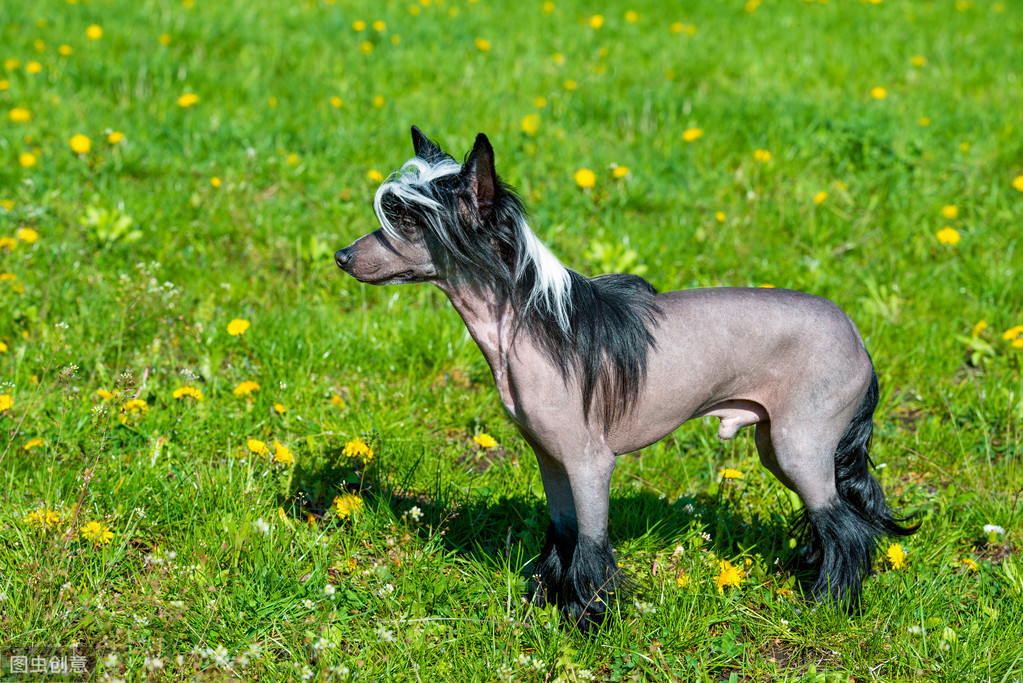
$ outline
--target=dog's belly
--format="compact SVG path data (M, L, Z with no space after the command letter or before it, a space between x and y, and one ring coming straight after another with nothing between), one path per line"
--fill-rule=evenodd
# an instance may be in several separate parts
M766 410L756 402L741 400L735 400L722 403L708 410L695 415L691 419L699 417L718 417L720 421L718 437L724 440L732 439L739 429L767 420L768 416Z

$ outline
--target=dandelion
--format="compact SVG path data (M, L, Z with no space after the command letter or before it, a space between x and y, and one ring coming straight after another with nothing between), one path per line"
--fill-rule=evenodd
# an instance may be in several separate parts
M497 441L490 435L486 433L482 433L472 438L477 443L479 447L486 449L494 448L497 444Z
M58 53L62 56L69 56L73 53L73 49L68 44L63 44L58 47Z
M32 116L30 110L20 107L14 107L9 112L8 117L11 122L19 123L28 122L31 120Z
M716 579L716 583L719 593L723 593L725 587L731 587L738 588L745 577L745 572L740 568L733 565L728 560L721 560L719 564L719 574Z
M24 168L31 168L37 164L37 157L32 153L27 152L19 154L19 164Z
M104 389L98 389L95 393L99 398L106 401L113 400L116 396L111 392Z
M824 202L827 198L827 192L821 191L814 196L814 200L815 204L820 204Z
M878 100L882 100L887 98L888 94L887 90L882 87L878 86L871 89L870 92L871 97Z
M98 40L102 37L103 33L102 28L98 25L94 24L87 27L86 32L86 36L89 40L94 41Z
M932 120L928 117L921 117L918 122L920 126L925 127L930 126Z
M491 43L490 41L480 37L477 37L474 42L475 46L479 51L484 52L491 50Z
M616 179L620 179L624 177L629 174L630 170L627 166L615 166L612 170L612 177Z
M13 407L14 401L10 394L0 394L0 413L4 413Z
M189 386L184 386L177 389L173 392L173 399L182 399L186 397L190 397L196 401L204 401L203 395L199 389Z
M365 55L369 55L374 49L374 44L370 41L367 40L360 43L359 48L360 52Z
M220 178L216 176L215 176L211 178L210 182L212 187L217 188L221 187L222 182Z
M273 407L276 413L283 415L287 410L286 406L280 403L275 403Z
M891 565L893 569L898 570L904 566L907 554L901 544L895 543L889 545L889 546L885 553L885 558Z
M576 90L578 86L577 82L573 79L568 79L564 81L563 86L567 91L572 91Z
M341 98L337 96L333 96L329 99L329 103L335 108L340 108L343 103Z
M726 214L722 211L717 211L714 216L717 222L722 223L726 220Z
M238 397L245 397L256 391L260 390L260 386L256 381L247 380L238 384L233 391L233 394Z
M385 179L382 173L375 169L371 169L371 170L367 172L367 176L371 181L376 182L381 182Z
M186 93L177 98L177 105L182 108L192 107L199 102L199 97L193 93Z
M1013 188L1020 192L1023 192L1023 174L1015 177L1012 183Z
M166 47L171 43L172 37L168 34L164 33L159 36L158 40L160 44Z
M604 17L599 14L591 16L588 23L594 29L599 29L603 26L604 22Z
M754 160L761 163L765 163L770 161L772 157L771 153L769 151L761 149L754 150Z
M729 468L725 468L720 471L719 476L722 479L737 479L742 477L743 473L737 469Z
M113 537L112 531L106 526L97 521L89 521L80 531L80 535L87 540L91 541L97 545L102 545L110 542Z
M279 463L286 465L292 465L294 462L294 457L290 449L279 442L275 440L274 443L274 448L273 461Z
M45 442L40 438L31 438L23 447L23 451L29 451L37 447L44 445Z
M34 75L39 73L42 71L43 67L41 63L37 61L31 61L26 64L26 69L27 73Z
M683 141L688 142L692 142L698 140L704 136L704 131L699 128L689 128L682 133L682 137Z
M342 408L345 404L341 396L335 394L330 397L331 403L336 407Z
M381 20L376 20L373 24L373 29L378 32L383 32L386 28L386 23Z
M364 462L368 462L373 459L374 455L373 449L359 438L346 442L343 452L344 456L350 458L360 458Z
M969 571L979 571L979 565L976 561L971 558L963 558L959 563Z
M123 132L114 130L107 135L107 142L111 144L116 144L124 140L125 136Z
M248 439L246 443L250 451L258 455L269 455L269 450L265 442L255 439Z
M630 23L635 23L639 21L640 17L637 11L631 10L627 10L624 15L625 20Z
M6 90L10 88L10 81L7 79L0 79L0 91L2 91Z
M375 95L372 101L373 106L379 108L383 107L385 103L385 98L381 95Z
M0 238L0 250L12 251L17 248L17 241L13 238L8 237Z
M680 33L684 32L685 28L685 24L681 22L674 22L669 26L669 30L673 33Z
M941 210L941 215L945 218L949 220L953 220L957 218L959 214L958 206L952 205L944 205Z
M985 329L989 327L989 325L986 321L982 319L976 323L973 327L971 331L971 338L978 338Z
M250 321L243 319L232 319L227 326L227 331L230 336L239 336L244 334L250 326Z
M62 522L62 518L59 512L52 510L43 508L32 512L23 520L28 526L36 526L44 528L53 528L57 526Z
M77 154L88 154L91 148L91 140L86 136L82 134L76 134L70 139L69 143L73 152Z
M541 118L539 114L535 113L525 115L521 122L521 127L524 132L531 135L537 132L541 123Z
M362 498L356 495L346 493L335 497L333 504L337 515L342 519L348 519L360 513L364 505Z
M367 27L367 23L362 20L355 20L352 24L352 28L357 32L363 32Z
M945 226L944 228L936 233L936 237L941 244L956 245L962 240L959 232L950 226Z
M911 62L913 66L920 67L924 66L926 62L926 58L921 55L915 55L911 58Z
M18 239L28 244L35 243L39 238L39 234L34 228L21 228L17 231L16 235Z
M574 180L579 187L585 189L593 188L595 185L596 177L593 171L583 168L574 173Z

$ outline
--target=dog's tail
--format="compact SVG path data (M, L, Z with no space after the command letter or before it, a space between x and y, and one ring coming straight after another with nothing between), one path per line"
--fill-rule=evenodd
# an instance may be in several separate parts
M817 574L811 590L814 599L822 602L831 599L850 608L858 602L863 580L870 572L880 540L886 536L906 536L916 532L920 525L905 527L892 514L880 484L869 470L872 464L869 453L873 427L873 417L879 398L877 372L872 369L872 375L866 395L838 444L835 455L835 473L838 498L833 506L813 511L805 510L800 523L805 548L804 563Z

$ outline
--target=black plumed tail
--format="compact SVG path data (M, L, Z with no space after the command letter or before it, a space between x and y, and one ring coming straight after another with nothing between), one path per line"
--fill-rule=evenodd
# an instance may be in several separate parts
M869 470L872 465L869 452L873 428L873 417L879 398L878 381L874 370L865 397L836 448L835 471L838 498L832 506L813 511L805 510L797 526L804 548L803 565L817 574L810 592L816 601L825 602L831 599L850 608L858 602L863 580L870 572L879 542L884 536L906 536L916 532L920 525L905 527L893 516L879 483Z

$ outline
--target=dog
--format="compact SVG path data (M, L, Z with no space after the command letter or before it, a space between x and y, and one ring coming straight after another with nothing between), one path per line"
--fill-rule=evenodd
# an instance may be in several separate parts
M334 254L338 267L361 282L377 285L432 282L446 294L489 364L503 406L536 454L551 517L545 543L535 564L532 599L537 605L556 604L568 621L589 632L603 623L610 599L626 585L607 534L610 483L616 456L652 445L690 419L708 416L720 418L719 438L731 439L741 427L755 426L755 443L762 464L804 502L799 523L803 563L812 573L811 598L847 606L857 603L881 538L915 533L892 515L879 482L871 475L868 451L879 393L876 371L855 324L832 301L785 289L715 288L659 293L641 277L621 273L587 278L565 267L540 241L527 224L521 199L496 174L493 147L482 133L461 164L413 126L414 157L383 182L375 194L374 209L381 227Z

